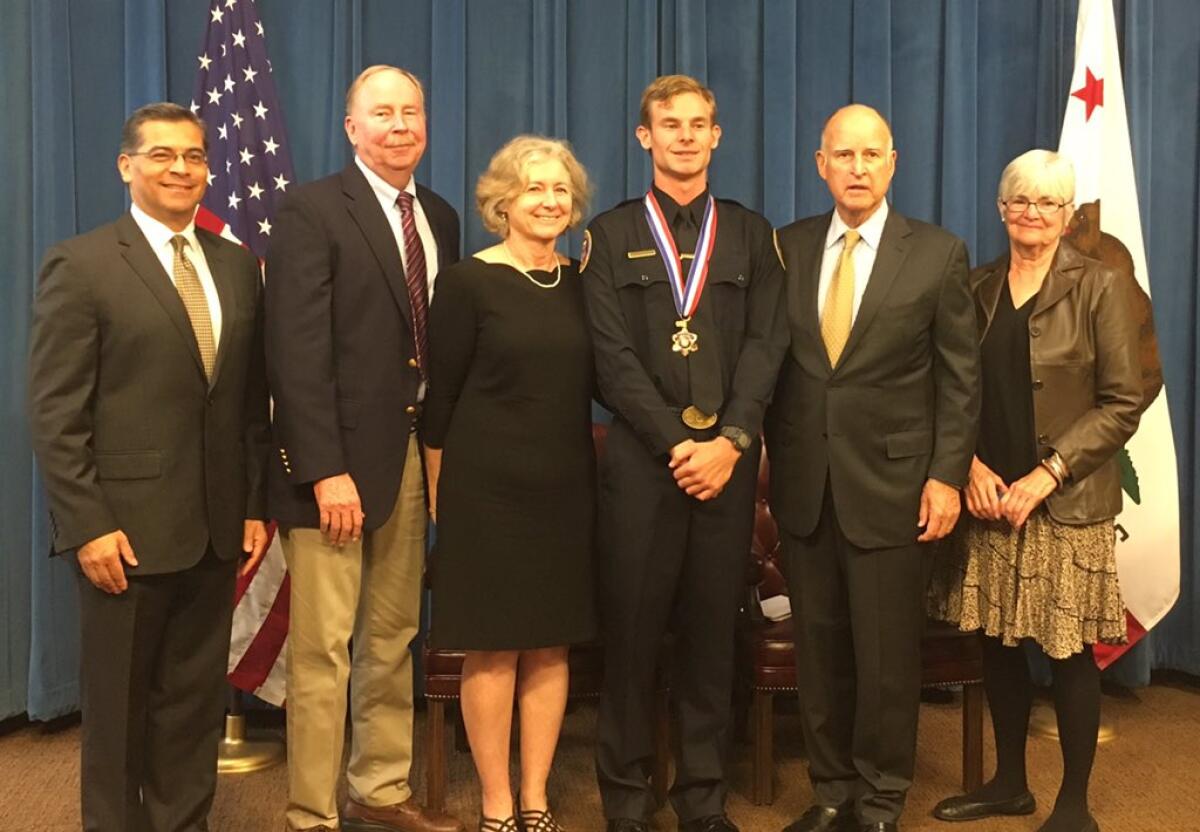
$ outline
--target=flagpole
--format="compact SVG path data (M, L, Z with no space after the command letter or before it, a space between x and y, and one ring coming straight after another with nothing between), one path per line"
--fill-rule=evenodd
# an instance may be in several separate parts
M243 774L262 770L273 767L286 759L285 744L280 740L257 734L252 739L247 735L245 715L240 691L230 684L228 709L225 721L225 733L220 743L217 768L219 774Z

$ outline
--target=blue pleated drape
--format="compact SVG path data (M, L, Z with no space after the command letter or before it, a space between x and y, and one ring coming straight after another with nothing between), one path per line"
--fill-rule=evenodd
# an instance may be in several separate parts
M431 145L417 176L463 211L468 252L489 242L473 213L473 184L493 152L515 133L540 132L569 138L595 181L597 210L639 193L647 184L650 165L633 137L640 91L655 74L678 71L694 74L716 90L724 133L711 173L714 190L762 211L776 224L829 208L828 194L811 161L825 117L850 99L875 105L892 120L900 159L892 199L907 214L944 224L968 241L974 263L993 258L1004 248L1004 233L992 207L999 172L1012 157L1033 146L1056 147L1072 67L1076 0L490 0L258 0L299 180L310 180L343 166L349 157L342 126L344 90L360 68L379 61L404 65L426 81ZM129 110L153 99L189 101L209 4L196 0L11 0L0 5L0 175L8 192L0 204L0 653L0 718L24 711L44 719L76 706L77 623L74 580L63 562L48 560L45 512L24 417L25 362L34 276L41 253L50 243L108 221L124 210L128 200L114 168L120 125ZM1154 666L1200 672L1200 561L1197 557L1197 286L1200 280L1200 5L1188 0L1115 0L1150 271L1179 459L1184 575L1182 600L1158 629L1115 668L1121 681L1144 682Z

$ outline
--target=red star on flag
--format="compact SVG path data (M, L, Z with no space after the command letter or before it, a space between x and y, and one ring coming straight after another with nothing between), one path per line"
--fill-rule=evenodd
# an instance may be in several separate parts
M1089 120L1095 108L1103 105L1103 93L1104 83L1103 79L1097 79L1089 68L1085 70L1086 76L1085 85L1081 88L1072 92L1071 95L1083 101L1086 106L1085 121Z

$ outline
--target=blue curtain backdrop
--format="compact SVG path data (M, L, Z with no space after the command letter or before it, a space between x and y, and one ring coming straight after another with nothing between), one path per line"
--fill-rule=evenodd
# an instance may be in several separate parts
M417 176L465 212L468 252L488 242L473 212L472 185L495 149L515 133L534 131L569 137L597 184L595 207L599 210L646 188L649 166L632 135L641 88L658 73L681 71L703 78L716 91L724 133L712 174L715 191L763 211L776 225L828 208L828 196L811 163L821 123L834 108L854 99L874 105L892 119L899 156L893 203L908 214L943 224L967 240L975 263L997 256L1005 241L992 202L1003 164L1030 146L1056 147L1072 64L1076 0L803 0L478 0L258 0L299 179L308 180L336 170L349 159L340 120L343 92L361 67L378 61L405 65L427 81L431 146ZM22 712L44 719L71 710L77 703L75 586L65 564L47 559L46 515L23 414L30 303L39 257L50 243L109 221L126 209L126 195L113 167L121 124L130 109L156 99L189 100L209 3L200 0L6 0L0 6L0 176L7 192L0 204L0 637L0 717ZM1184 562L1183 597L1170 617L1117 667L1122 680L1143 683L1154 666L1200 672L1200 559L1196 558L1197 412L1196 390L1200 164L1200 5L1191 0L1118 1L1126 86L1153 293L1178 451Z

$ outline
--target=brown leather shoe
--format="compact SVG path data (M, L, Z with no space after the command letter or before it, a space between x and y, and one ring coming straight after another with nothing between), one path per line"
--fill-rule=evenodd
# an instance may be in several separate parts
M420 805L416 798L412 797L406 802L373 808L349 799L341 812L341 824L343 832L465 832L465 827L460 821L448 814L429 810Z

